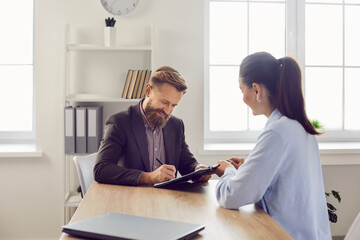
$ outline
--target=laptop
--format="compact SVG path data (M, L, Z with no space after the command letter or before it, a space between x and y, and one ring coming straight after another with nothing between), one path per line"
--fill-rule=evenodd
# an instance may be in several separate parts
M198 234L198 233L206 227L203 225L157 219L116 213L106 213L108 214L101 215L63 226L62 231L71 235L78 237L106 240L119 239L145 239L150 240L190 239Z

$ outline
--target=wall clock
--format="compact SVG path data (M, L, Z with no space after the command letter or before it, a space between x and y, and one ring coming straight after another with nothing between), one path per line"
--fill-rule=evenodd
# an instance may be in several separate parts
M123 16L128 14L131 12L138 6L139 0L101 0L101 3L105 10L114 15L121 16Z

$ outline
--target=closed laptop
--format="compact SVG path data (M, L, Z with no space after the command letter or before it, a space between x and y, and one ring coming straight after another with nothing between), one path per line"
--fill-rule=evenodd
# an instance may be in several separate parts
M115 213L108 213L106 214L87 219L74 223L63 226L62 231L74 236L86 238L110 240L115 239L138 239L159 240L164 239L168 240L173 239L190 239L196 235L206 227L203 225L195 224L151 218Z

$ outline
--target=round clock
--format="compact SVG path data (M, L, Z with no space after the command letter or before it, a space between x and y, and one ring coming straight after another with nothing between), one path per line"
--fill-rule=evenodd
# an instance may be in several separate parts
M133 11L137 6L139 2L139 0L101 0L101 3L104 8L110 13L114 15L121 16L126 15Z

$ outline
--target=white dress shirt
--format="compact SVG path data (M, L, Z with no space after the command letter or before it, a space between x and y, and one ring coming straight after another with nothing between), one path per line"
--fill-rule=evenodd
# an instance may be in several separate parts
M326 200L323 183L318 144L315 136L307 133L298 121L290 119L284 116L276 109L272 113L267 122L264 131L259 137L254 148L243 164L237 170L233 167L227 167L224 174L220 179L216 188L216 196L219 203L225 208L236 209L244 205L254 203L260 206L283 228L295 239L304 239L308 240L317 239L331 239Z

